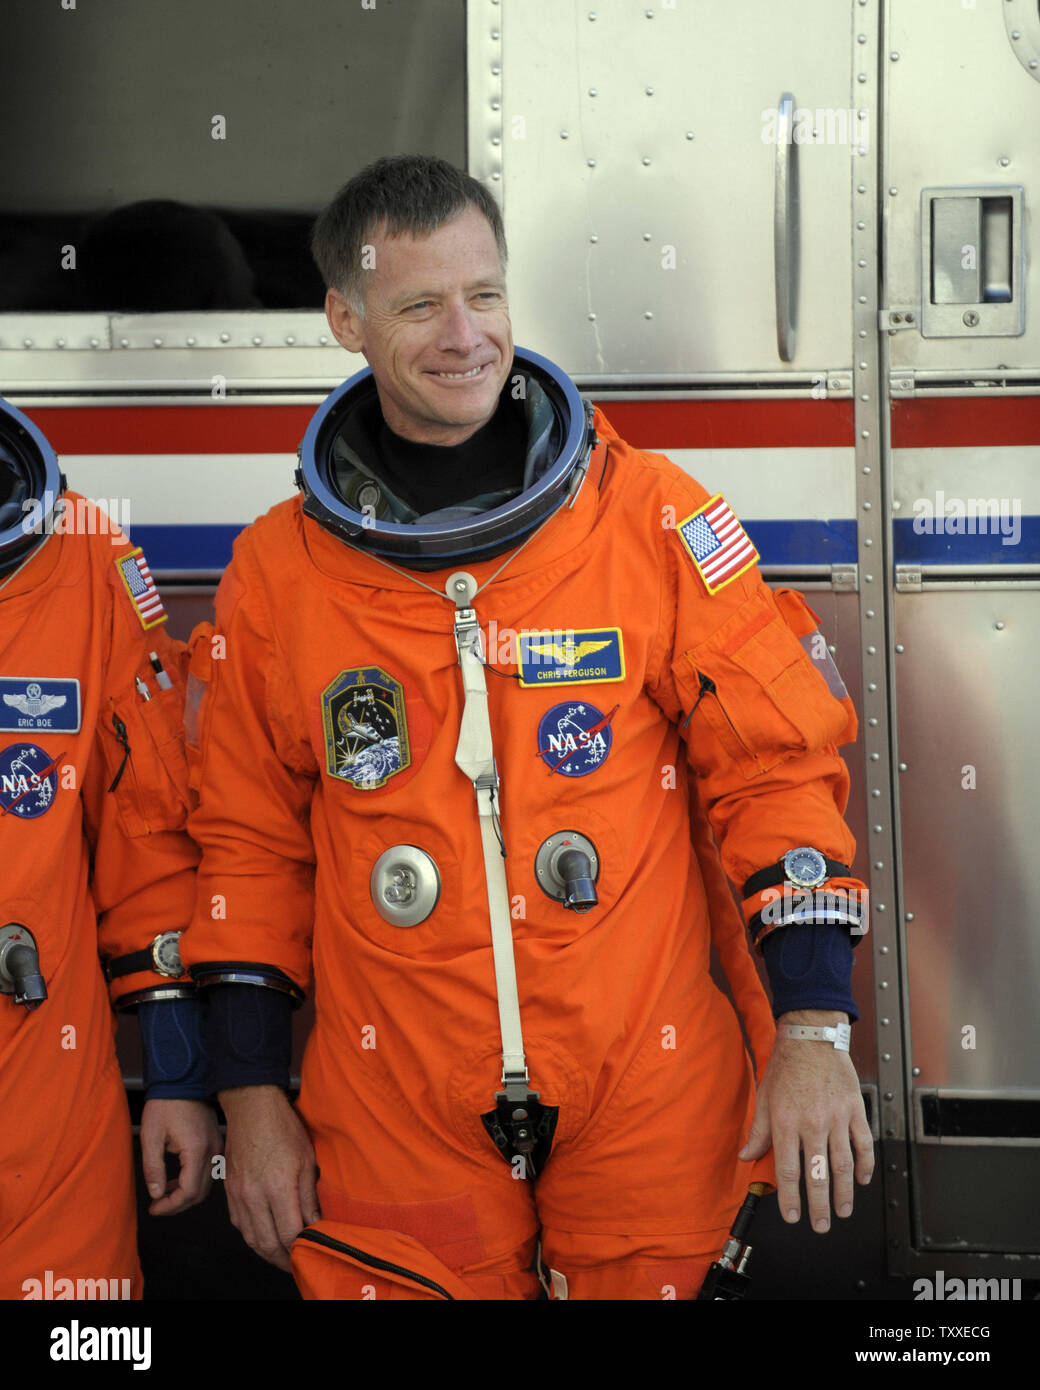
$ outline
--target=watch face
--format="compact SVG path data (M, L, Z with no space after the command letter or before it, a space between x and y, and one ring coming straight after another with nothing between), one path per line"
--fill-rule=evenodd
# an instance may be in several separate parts
M784 858L784 866L787 878L797 886L804 888L813 888L824 882L827 877L826 860L822 853L810 847L802 847L789 851Z
M180 932L168 932L157 937L153 943L152 952L156 970L160 973L171 978L178 978L183 972L183 966L180 959L178 947Z

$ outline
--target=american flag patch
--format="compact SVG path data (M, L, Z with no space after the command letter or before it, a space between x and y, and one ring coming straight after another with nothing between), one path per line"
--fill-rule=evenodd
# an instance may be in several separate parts
M715 593L756 563L760 556L739 521L721 495L717 494L677 526L678 535L710 593Z
M141 547L115 561L116 566L134 606L143 628L148 629L166 621L167 616Z

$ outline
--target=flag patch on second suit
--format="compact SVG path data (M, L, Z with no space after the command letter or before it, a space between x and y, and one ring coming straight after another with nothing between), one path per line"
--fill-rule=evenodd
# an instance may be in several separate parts
M156 587L142 549L138 548L114 561L143 627L147 629L166 621L167 616L164 610L161 598Z
M758 552L739 521L720 494L716 494L700 508L677 525L678 536L710 593L715 593L756 563L759 557Z

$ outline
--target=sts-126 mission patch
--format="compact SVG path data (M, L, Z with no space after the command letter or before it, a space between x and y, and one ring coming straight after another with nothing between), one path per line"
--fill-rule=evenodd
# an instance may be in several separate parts
M402 684L381 667L343 670L323 693L321 698L327 773L362 790L372 790L382 787L394 776L410 766L411 754Z

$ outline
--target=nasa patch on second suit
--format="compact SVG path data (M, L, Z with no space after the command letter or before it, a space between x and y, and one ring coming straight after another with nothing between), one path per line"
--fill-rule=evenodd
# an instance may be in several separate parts
M618 682L625 678L625 670L622 633L619 627L597 629L569 629L565 631L523 630L518 634L518 653L519 683L524 689L550 685L569 685Z
M321 694L321 709L324 737L326 769L330 776L348 782L360 790L373 790L385 786L389 780L411 766L412 758L403 684L379 666L343 670Z
M596 771L606 759L611 749L613 737L611 722L618 706L605 715L594 705L581 700L563 702L551 707L540 719L537 735L539 755L550 771L569 777L584 777Z
M57 787L57 775L56 760L47 751L32 743L17 743L0 750L0 814L14 816L25 820L34 819L46 813L54 803Z
M0 677L0 731L26 733L30 731L45 732L49 731L73 733L79 732L81 720L80 685L77 678L48 678Z

